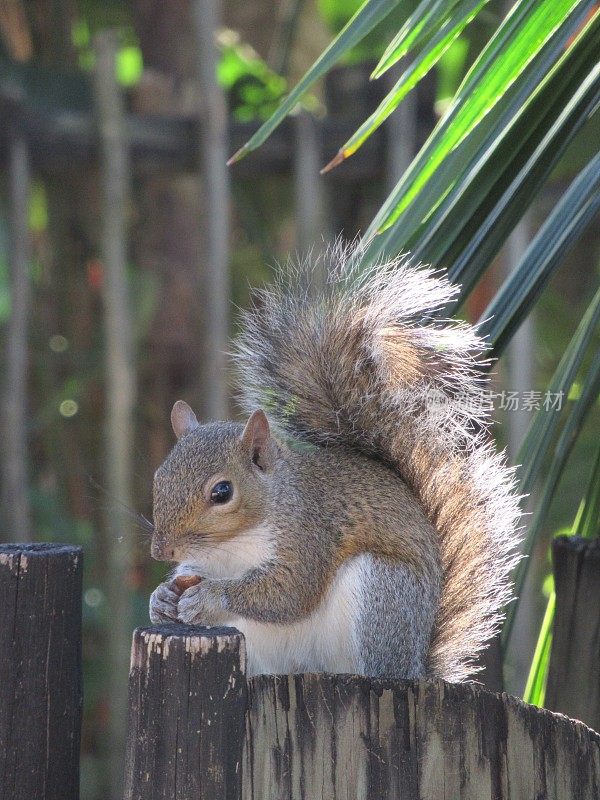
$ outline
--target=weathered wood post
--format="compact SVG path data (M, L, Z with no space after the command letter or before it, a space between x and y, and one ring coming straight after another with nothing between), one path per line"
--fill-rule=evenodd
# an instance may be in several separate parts
M125 800L237 800L241 797L242 755L246 707L245 646L242 635L230 628L207 628L171 624L138 629L134 632L129 687L130 715L126 761Z
M568 536L561 536L553 541L553 553L556 599L556 606L553 639L546 696L546 707L581 720L600 731L600 540Z
M55 544L8 545L0 545L0 800L76 800L79 796L79 756L82 692L81 665L81 612L82 550L78 547Z
M582 724L526 704L510 696L492 694L471 684L453 685L438 681L375 681L344 675L263 676L248 681L248 714L244 769L244 800L416 800L533 800L596 800L600 795L600 736Z
M130 723L127 758L125 800L332 800L460 800L530 800L596 800L600 795L600 735L580 723L526 704L510 696L492 694L471 684L453 685L440 681L378 681L354 676L318 674L245 678L245 647L242 635L230 628L207 629L173 624L137 630L134 635L130 679Z

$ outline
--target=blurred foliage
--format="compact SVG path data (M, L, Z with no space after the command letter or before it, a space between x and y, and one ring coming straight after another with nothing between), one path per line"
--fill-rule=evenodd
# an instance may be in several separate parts
M241 122L267 118L274 110L287 88L287 81L269 68L249 44L243 42L237 32L224 28L218 35L218 43L221 54L217 68L217 78L222 86L227 90L233 118ZM138 83L143 73L143 56L133 29L130 24L119 28L121 44L117 57L116 72L119 82L125 87L132 87ZM72 41L77 50L79 68L88 72L93 69L95 60L92 45L92 28L87 18L82 17L75 22L72 29Z
M395 10L356 45L345 54L343 64L353 64L378 60L382 55L389 41L391 31L395 31L400 28L406 17L417 5L417 0L409 0L409 2L399 2L399 7ZM344 27L363 4L365 0L317 0L317 8L333 35L337 35Z
M228 92L229 105L234 119L244 123L255 119L264 120L274 111L287 88L287 81L272 71L251 47L240 40L239 34L229 29L220 32L218 39L221 55L217 70L217 79Z

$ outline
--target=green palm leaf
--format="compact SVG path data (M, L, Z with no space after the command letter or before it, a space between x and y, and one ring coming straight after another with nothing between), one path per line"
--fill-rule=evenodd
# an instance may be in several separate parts
M407 5L407 14L410 6L405 0L366 0L343 29L306 73L274 113L259 129L244 146L233 155L228 164L235 163L253 150L260 146L294 108L313 83L330 69L340 58L357 44L393 11L398 6L402 4Z
M542 707L544 703L547 676L552 644L552 634L556 596L552 588L548 601L526 684L523 696L523 701Z
M429 229L430 219L441 204L463 196L465 185L457 186L461 179L477 182L477 174L497 152L499 157L493 163L498 172L507 164L500 160L500 147L516 156L526 146L528 129L536 128L541 138L549 129L540 124L539 111L550 103L558 117L565 107L554 104L555 93L560 92L570 100L576 88L598 65L597 53L600 46L600 13L596 13L586 27L567 48L567 43L581 24L589 9L587 4L578 5L506 90L505 95L489 112L485 126L477 127L453 149L446 138L447 118L442 120L384 204L367 230L364 239L372 241L364 257L365 263L371 263L385 254L391 255L409 249L409 244L420 228ZM454 105L470 103L470 94L459 91ZM445 153L436 170L430 169L434 152ZM417 184L422 188L415 194L413 190ZM406 200L409 192L412 200L409 204ZM396 224L387 225L392 218ZM532 114L527 112L533 104ZM597 75L594 71L594 88Z
M444 0L423 0L411 15L393 39L373 71L371 77L378 78L403 57L431 36L431 32L440 28L447 20L449 16L454 10L455 6L461 5L458 0L451 2Z
M542 410L537 412L520 449L517 460L520 464L518 474L519 488L522 494L528 494L532 489L549 446L559 422L560 409ZM562 357L548 387L549 393L567 395L580 368L586 351L593 336L596 332L600 318L600 288L595 295L579 324L576 331Z
M496 356L500 354L535 302L571 245L578 239L600 209L600 152L580 174L538 232L520 261L482 315L483 322L480 326L481 335L488 338Z
M579 15L593 5L575 0L531 0L531 2L518 4L525 13L510 15L475 64L459 90L452 105L437 130L407 173L402 191L387 214L378 222L378 230L382 231L394 224L428 182L448 153L455 149L498 103L510 89L524 70L556 35L564 32L564 24L571 14ZM488 51L494 51L493 59Z
M569 458L570 454L589 412L598 398L600 390L600 359L596 359L593 363L591 370L585 375L581 394L567 419L556 444L553 456L540 498L536 505L536 510L528 527L522 549L523 554L529 556L540 533L553 497ZM516 604L512 604L508 609L502 632L502 643L506 647L510 638L516 615ZM527 568L527 560L522 560L517 567L514 578L515 592L519 597L523 587Z
M326 172L356 152L367 139L376 131L393 112L400 103L437 62L479 12L488 0L470 0L456 9L456 14L445 21L417 55L375 111L342 147L334 159L321 172Z

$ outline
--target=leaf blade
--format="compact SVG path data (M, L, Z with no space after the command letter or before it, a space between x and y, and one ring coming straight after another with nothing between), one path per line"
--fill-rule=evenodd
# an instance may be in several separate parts
M371 79L381 77L387 70L429 36L429 31L438 29L460 3L455 1L450 3L445 0L423 0L406 21L387 47L371 75Z
M321 55L313 64L283 101L277 109L260 127L254 134L228 161L228 165L235 163L253 150L260 146L294 108L303 95L316 80L320 77L348 51L391 13L399 4L405 4L407 0L366 0L363 4Z
M418 222L422 221L431 209L427 204L427 197L439 196L439 183L435 180L436 174L430 162L434 151L444 152L446 158L455 156L455 150L460 150L462 143L452 150L448 145L446 131L461 107L469 102L470 92L489 70L493 69L494 59L500 57L514 27L521 20L522 14L510 26L505 19L502 28L486 48L459 89L452 106L438 124L406 172L380 209L365 234L365 239L370 240L378 234L378 243L369 249L368 255L370 262L381 256L383 251L391 253L393 249L389 240L383 238L389 230L405 226L407 209L415 216L414 206L424 206ZM535 57L507 89L501 113L496 121L494 132L490 131L489 140L503 128L526 106L528 99L538 92L532 91L542 80L553 66L562 62L561 56L568 40L585 18L592 5L592 0L585 2L573 2L573 11L543 47L538 48ZM582 30L567 49L568 54L576 47L584 35ZM476 132L476 127L464 142L468 153L471 137ZM482 65L483 74L478 75L473 71L480 61ZM597 13L585 30L599 17ZM466 155L463 161L468 162Z
M479 330L481 335L488 338L497 357L502 352L512 334L518 327L569 249L578 239L600 209L600 152L586 167L573 182L533 239L520 261L482 314Z
M338 154L330 164L335 165L354 154L371 135L378 129L419 82L432 68L475 17L488 0L470 0L465 6L464 12L461 16L446 21L416 56L378 107L347 141L340 149ZM329 171L329 164L321 172Z

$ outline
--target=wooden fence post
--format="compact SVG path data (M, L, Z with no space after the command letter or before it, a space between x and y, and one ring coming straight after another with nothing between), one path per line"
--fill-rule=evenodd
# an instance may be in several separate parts
M125 776L125 800L217 800L241 800L242 756L246 706L245 645L241 634L230 628L206 628L171 624L138 629L134 632L129 687L130 713Z
M419 797L428 800L531 800L598 800L600 787L600 736L582 724L529 705L507 695L492 694L473 685L424 680L384 682L344 675L299 675L295 676L262 676L248 681L248 716L243 778L243 800L412 800Z
M546 707L583 721L595 729L600 731L600 540L568 536L560 536L553 541L554 574L556 595L556 606L553 639L546 696Z
M55 544L10 545L0 545L0 800L76 800L79 796L79 753L82 697L81 662L81 612L82 550L78 547Z

